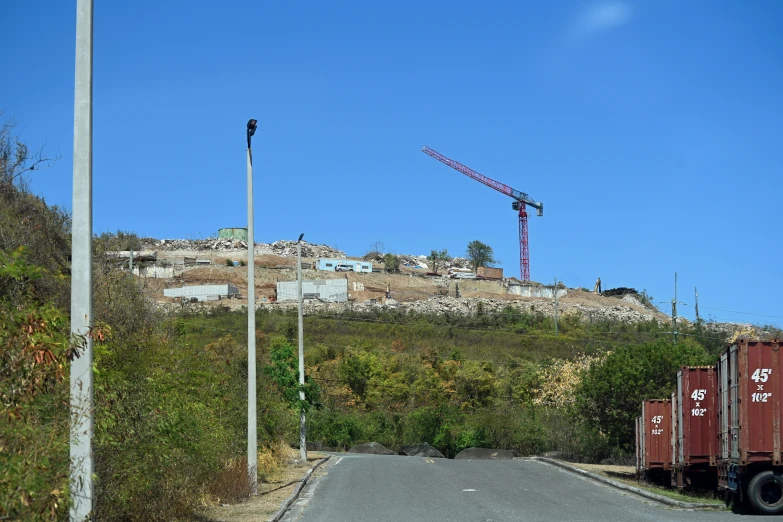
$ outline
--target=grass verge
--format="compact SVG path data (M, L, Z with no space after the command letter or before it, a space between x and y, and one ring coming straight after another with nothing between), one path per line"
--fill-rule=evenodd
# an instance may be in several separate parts
M309 469L326 455L316 452L308 452L308 460L306 464L296 460L299 451L291 449L289 453L289 457L285 462L278 466L267 468L265 478L259 484L259 495L233 504L222 503L208 508L201 519L204 522L247 522L270 519L292 493ZM259 461L259 473L262 465Z
M674 500L693 503L714 504L716 508L724 508L724 500L715 498L713 493L709 492L682 492L654 484L647 483L636 480L633 466L620 466L578 463L567 463L568 465L609 478L618 482L631 486L637 487Z

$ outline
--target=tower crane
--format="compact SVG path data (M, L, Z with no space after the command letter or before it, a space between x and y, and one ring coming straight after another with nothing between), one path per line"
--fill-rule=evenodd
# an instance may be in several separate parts
M482 183L514 199L512 206L513 210L518 211L519 225L520 259L520 268L522 280L526 282L530 281L530 275L528 237L528 225L526 205L536 209L538 217L543 215L543 204L532 199L525 193L514 189L504 184L494 180L459 163L446 157L425 145L421 151L426 154L473 179Z

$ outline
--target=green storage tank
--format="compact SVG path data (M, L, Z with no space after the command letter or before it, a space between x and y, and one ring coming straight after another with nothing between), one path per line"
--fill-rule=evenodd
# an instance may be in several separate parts
M247 228L222 228L218 230L218 237L225 239L235 239L248 240L248 233Z

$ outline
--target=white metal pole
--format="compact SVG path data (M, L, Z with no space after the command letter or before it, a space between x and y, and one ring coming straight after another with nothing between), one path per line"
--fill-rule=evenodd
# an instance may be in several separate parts
M252 150L248 144L247 153L248 229L248 257L247 261L248 271L248 437L247 441L248 457L248 472L251 488L251 494L258 495L257 468L257 408L256 385L256 356L255 293L254 260L254 231L253 198Z
M71 362L70 373L70 521L81 522L92 517L94 501L92 476L94 467L93 452L93 357L90 330L93 318L92 313L92 114L93 0L77 0L74 117L74 149L73 182L71 329L72 339L80 344L78 357Z
M306 416L304 406L305 395L304 390L305 378L303 336L303 305L302 282L301 249L301 237L297 244L297 282L298 304L298 329L299 367L300 401L302 401L300 409L300 457L304 463L307 459L306 440Z

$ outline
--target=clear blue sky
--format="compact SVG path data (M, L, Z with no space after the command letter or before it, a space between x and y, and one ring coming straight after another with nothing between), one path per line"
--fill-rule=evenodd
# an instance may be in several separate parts
M699 287L701 314L720 320L748 320L783 325L783 293L780 198L783 187L783 3L775 0L508 2L303 2L215 1L117 2L96 0L94 46L94 231L123 229L158 238L208 237L223 227L246 226L245 123L251 116L261 123L254 140L255 166L256 240L267 242L305 234L308 241L330 244L360 256L377 240L396 253L426 254L435 247L460 256L471 239L491 244L507 275L519 275L517 221L509 199L420 153L423 144L545 202L545 216L530 218L531 278L591 287L599 275L605 287L628 286L647 290L658 301L672 300L674 271L679 272L681 315L693 317L693 288ZM0 41L4 62L0 107L17 120L24 141L63 156L47 170L35 174L32 186L50 202L70 207L71 193L75 1L3 2ZM778 318L733 314L716 309L752 312Z

